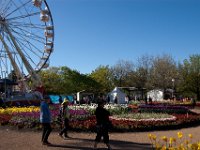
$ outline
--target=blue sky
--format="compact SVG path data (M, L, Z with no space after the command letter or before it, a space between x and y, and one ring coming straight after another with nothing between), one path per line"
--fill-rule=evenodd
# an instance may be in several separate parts
M169 54L177 61L181 62L185 59L188 59L191 54L200 54L200 0L47 0L49 6L53 17L55 29L55 42L54 51L51 56L50 61L50 66L68 66L69 68L77 70L81 73L90 73L100 65L107 65L111 66L116 64L118 60L127 60L135 63L140 56L147 55L151 55L155 56L165 54Z

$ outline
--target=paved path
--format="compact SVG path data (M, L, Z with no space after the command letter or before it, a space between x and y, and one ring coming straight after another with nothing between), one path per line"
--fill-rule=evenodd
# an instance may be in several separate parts
M10 128L6 127L0 127L0 149L3 150L65 150L92 150L94 138L95 138L95 134L93 133L73 132L69 132L70 139L65 140L59 137L55 131L50 134L49 141L54 145L50 146L43 146L40 141L41 139L41 132L30 131L20 130L14 130ZM110 142L113 149L114 150L150 150L151 148L151 144L149 138L148 140L148 135L149 133L156 134L158 138L159 137L166 135L165 136L169 137L174 136L172 137L177 137L177 132L180 131L186 136L190 133L194 135L194 141L200 140L200 126L195 127L187 128L186 128L178 130L162 131L140 132L118 133L110 133ZM99 150L105 150L106 148L104 144L99 144Z

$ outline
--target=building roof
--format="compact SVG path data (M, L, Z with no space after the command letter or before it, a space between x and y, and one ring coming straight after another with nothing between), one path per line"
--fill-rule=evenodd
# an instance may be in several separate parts
M123 89L129 91L135 91L142 90L146 90L146 88L142 88L132 87L118 87L119 89Z

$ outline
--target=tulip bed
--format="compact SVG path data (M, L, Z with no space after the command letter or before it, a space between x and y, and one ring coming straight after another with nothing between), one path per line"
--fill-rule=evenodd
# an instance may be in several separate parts
M192 112L186 106L162 105L155 104L147 105L141 104L137 104L127 105L106 105L105 108L110 111L111 115L110 119L112 123L112 131L136 131L147 130L164 129L177 128L186 126L200 122L200 115ZM0 108L0 125L3 126L7 125L8 126L14 126L18 128L26 128L39 130L41 129L41 125L39 121L39 106L28 106L26 107L16 107ZM96 103L91 105L69 105L71 115L70 122L70 130L90 131L94 131L96 122L94 114L95 108L97 107ZM59 111L59 106L54 104L55 105L50 105L50 108L52 116L52 127L59 130L60 126L58 119Z
M186 114L189 110L188 108L184 106L168 105L140 105L139 107L139 111L142 112L154 112L158 113L160 112L165 113L169 113L169 114L173 113L180 114Z

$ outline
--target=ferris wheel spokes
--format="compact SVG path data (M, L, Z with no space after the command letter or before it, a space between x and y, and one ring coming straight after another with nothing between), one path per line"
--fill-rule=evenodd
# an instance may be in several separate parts
M10 31L7 27L6 25L5 27L6 29L8 34L9 34L10 37L18 53L23 61L26 68L29 73L33 78L33 79L37 85L41 84L41 81L39 77L35 72L31 65L29 63L21 50L16 41L14 37Z
M11 52L10 51L7 44L6 43L2 37L0 33L0 39L4 46L9 58L14 69L14 71L18 77L18 79L19 77L21 81L23 78L23 77L19 68L17 64L16 64ZM27 91L28 87L26 83L26 82L23 81L20 83L22 88L20 89L23 91Z
M49 66L49 58L53 51L54 43L54 30L53 19L49 8L46 0L0 0L0 48L1 46L0 54L5 53L5 59L0 59L0 66L4 61L9 64L5 67L5 69L12 68L16 74L18 81L18 83L32 78L32 85L26 84L32 88L34 87L31 85L37 86L41 84L41 80L38 74L39 71ZM10 74L8 70L6 74Z

